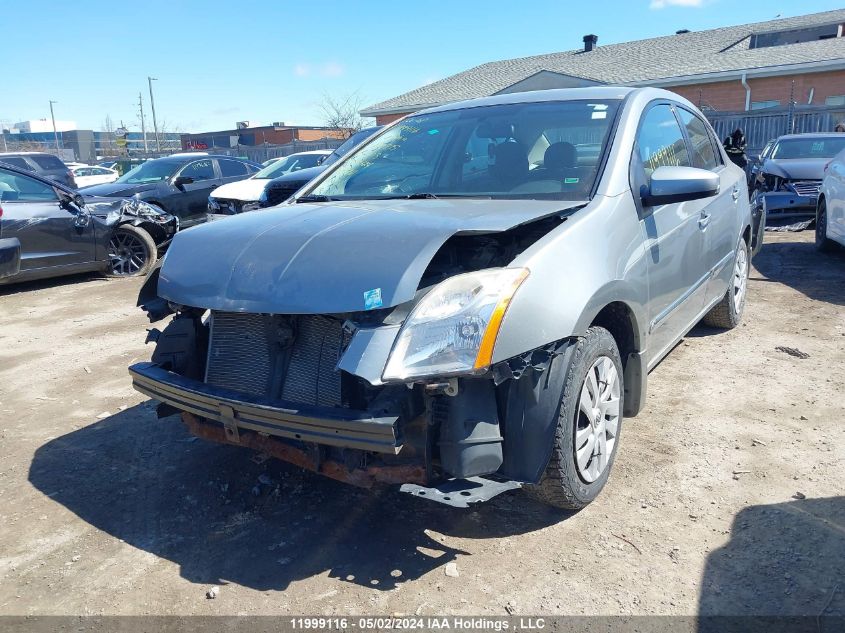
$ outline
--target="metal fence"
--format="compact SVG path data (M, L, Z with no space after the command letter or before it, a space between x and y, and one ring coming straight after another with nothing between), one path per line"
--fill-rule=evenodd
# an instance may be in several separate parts
M748 156L758 154L768 141L785 134L819 132L832 132L837 124L845 121L845 107L841 106L797 106L753 111L727 112L715 111L703 111L721 140L723 140L737 128L742 129L746 139Z
M212 147L202 150L212 154L220 154L232 156L243 157L258 163L274 158L284 157L297 152L320 150L331 150L341 145L345 139L323 139L316 141L295 141L281 145L263 145L259 146L239 145L232 147Z

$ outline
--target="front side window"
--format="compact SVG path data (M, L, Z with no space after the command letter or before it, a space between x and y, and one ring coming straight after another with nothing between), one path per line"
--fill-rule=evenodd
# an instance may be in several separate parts
M38 180L0 168L0 202L40 202L57 200L58 197L53 187Z
M639 155L647 177L650 177L654 170L662 166L691 166L684 138L670 105L660 104L649 109L644 116L638 135L637 143Z
M687 134L690 141L692 153L692 163L694 167L710 170L716 169L718 165L709 133L704 122L689 111L679 108L678 112L683 123L686 128Z
M204 159L189 164L183 168L179 175L192 178L194 182L214 179L215 175L213 165L211 159Z
M311 191L310 195L342 199L355 198L373 199L418 196L583 200L590 196L599 171L600 158L609 141L610 132L619 104L618 100L574 100L507 104L462 109L408 117L387 130L351 156Z
M234 177L247 175L246 164L238 161L228 160L219 160L221 171L223 177Z

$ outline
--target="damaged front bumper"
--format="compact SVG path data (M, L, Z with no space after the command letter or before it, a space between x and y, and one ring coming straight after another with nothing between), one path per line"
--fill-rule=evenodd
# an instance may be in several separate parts
M155 364L146 362L133 365L129 368L135 390L178 409L206 419L222 423L228 440L238 442L240 428L272 436L305 442L396 455L402 447L397 430L398 416L377 416L365 411L287 403L249 395L220 388L179 375Z
M757 195L757 204L763 209L766 226L777 226L787 223L810 219L814 219L818 200L818 194L804 195L787 191L780 191L776 192L765 192Z

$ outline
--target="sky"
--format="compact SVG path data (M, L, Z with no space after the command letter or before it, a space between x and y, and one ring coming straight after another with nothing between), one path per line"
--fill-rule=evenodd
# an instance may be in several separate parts
M153 84L157 118L170 129L196 132L234 128L235 121L248 120L254 125L283 121L288 124L323 125L321 105L327 95L337 100L356 97L364 107L485 62L579 48L584 34L595 33L600 45L671 34L680 29L700 30L842 8L842 0L600 0L591 3L565 0L421 0L414 1L268 0L122 0L69 2L56 0L0 0L0 20L3 24L3 68L12 69L0 89L0 124L49 117L49 101L53 99L56 119L76 121L79 129L103 129L105 117L139 130L138 99L141 92L148 124L151 128L147 76L158 78Z

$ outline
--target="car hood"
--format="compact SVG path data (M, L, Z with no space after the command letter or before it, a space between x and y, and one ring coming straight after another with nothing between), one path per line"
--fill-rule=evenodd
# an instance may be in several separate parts
M223 221L198 226L177 234L164 259L158 283L158 295L178 304L224 311L287 314L351 313L365 309L365 296L370 297L370 307L391 307L413 299L425 269L441 245L454 234L499 232L586 204L572 201L431 199L427 200L391 200L317 204L287 204L261 212L238 215Z
M793 180L821 180L824 175L824 167L833 159L829 158L814 158L812 159L767 159L764 163L762 169L764 173Z
M270 179L256 179L250 178L243 180L234 182L223 185L215 189L211 192L210 197L221 199L230 199L242 201L257 201Z
M321 165L292 172L276 178L269 181L269 187L281 186L287 188L291 182L297 182L301 181L304 184L317 176L327 169L327 165Z
M130 197L135 194L155 189L158 183L136 184L120 183L114 182L112 183L100 184L81 188L80 192L86 195L104 197Z

